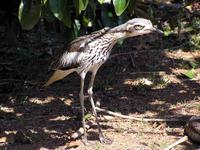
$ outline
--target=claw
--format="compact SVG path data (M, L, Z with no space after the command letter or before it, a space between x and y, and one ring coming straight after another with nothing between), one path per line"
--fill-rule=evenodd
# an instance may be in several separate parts
M104 135L100 135L99 138L99 139L101 143L109 145L113 143L113 141L112 140L108 138L103 136Z

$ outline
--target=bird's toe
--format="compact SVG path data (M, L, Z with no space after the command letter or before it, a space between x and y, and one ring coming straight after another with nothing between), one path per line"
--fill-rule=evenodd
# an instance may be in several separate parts
M99 136L99 139L101 143L109 145L113 143L113 142L114 141L109 138L103 136Z

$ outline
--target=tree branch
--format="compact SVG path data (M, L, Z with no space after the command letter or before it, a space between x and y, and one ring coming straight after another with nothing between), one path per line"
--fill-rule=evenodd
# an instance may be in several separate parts
M137 121L150 122L169 122L182 121L182 119L180 118L173 118L175 117L171 118L173 117L169 118L162 118L164 119L160 118L143 118L135 117L124 115L117 113L107 110L106 110L102 108L96 107L96 110L102 112L106 113L110 115L126 119L129 119Z

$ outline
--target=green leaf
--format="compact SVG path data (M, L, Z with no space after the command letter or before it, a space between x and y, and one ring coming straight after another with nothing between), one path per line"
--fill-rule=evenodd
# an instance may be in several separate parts
M32 29L34 26L38 21L40 17L41 13L41 1L39 0L21 0L20 7L19 5L18 18L20 23L23 29L28 30Z
M86 121L90 119L92 116L92 114L88 113L84 116L84 120L86 120Z
M118 16L119 16L125 11L129 4L130 0L113 0L113 6L114 4L115 11L117 15Z
M49 0L42 0L43 4L46 4L48 1Z
M196 77L196 73L193 67L192 69L188 71L185 73L183 73L184 75L190 79L192 79Z
M167 25L165 25L163 29L164 31L164 36L169 36L172 32L172 30L170 26L169 25L168 23Z
M90 2L87 7L87 8L84 12L81 19L82 23L84 27L92 27L94 22L95 22L96 14L96 2L95 4L94 0L90 0Z
M55 19L55 17L51 10L50 11L49 5L49 1L46 1L42 6L42 16L48 21L54 21Z
M98 0L99 3L102 4L104 3L104 0Z
M76 10L78 15L82 13L81 12L85 10L87 7L89 0L75 0L75 4Z
M71 26L71 17L69 5L67 0L49 0L49 6L51 10L55 17L59 19L61 21L68 27L70 28Z
M195 69L198 65L196 62L192 61L189 62L189 63L191 67Z
M86 9L88 4L89 0L79 0L80 10L83 11Z
M89 18L85 16L82 17L82 22L85 27L92 27L93 23L90 19L91 18Z

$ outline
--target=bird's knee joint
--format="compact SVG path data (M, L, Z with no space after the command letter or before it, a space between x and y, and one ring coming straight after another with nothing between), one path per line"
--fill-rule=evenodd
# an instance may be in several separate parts
M91 95L93 94L93 89L91 88L88 89L88 94Z

